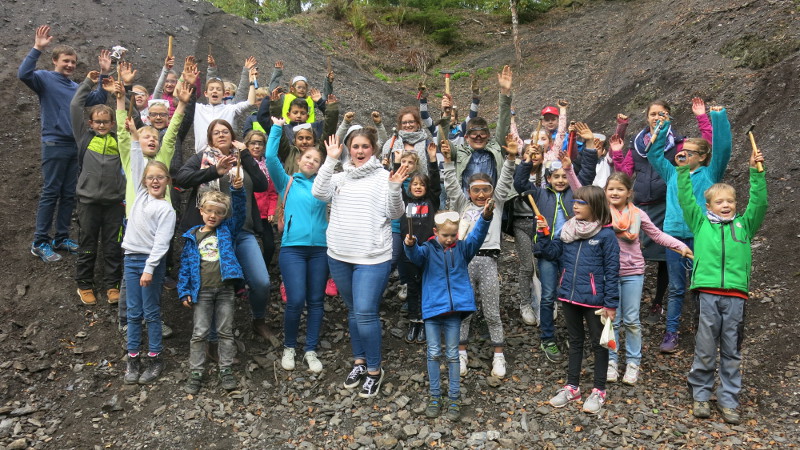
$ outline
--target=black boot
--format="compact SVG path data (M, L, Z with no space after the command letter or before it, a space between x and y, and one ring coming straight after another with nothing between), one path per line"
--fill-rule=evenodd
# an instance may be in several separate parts
M140 356L132 357L128 354L126 371L124 377L124 384L137 384L141 371Z
M423 322L419 322L417 323L418 327L418 331L415 342L418 344L425 344L426 342L426 333L425 326Z
M142 373L138 380L138 384L149 384L153 382L159 378L162 372L165 367L165 363L162 358L160 354L156 354L158 355L148 357L149 362L148 366Z
M418 330L417 323L412 321L410 323L409 321L409 326L407 334L405 338L405 342L408 343L414 343L417 337Z

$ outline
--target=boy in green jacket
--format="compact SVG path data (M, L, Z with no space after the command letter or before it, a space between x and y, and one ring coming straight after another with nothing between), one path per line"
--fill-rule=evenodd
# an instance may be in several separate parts
M767 207L766 175L755 168L765 160L759 151L752 154L750 160L750 196L748 205L743 214L736 213L736 192L732 186L722 183L713 184L705 193L707 213L703 213L694 196L688 163L685 150L676 155L678 188L678 198L685 220L695 237L693 274L690 288L698 293L699 318L694 360L687 379L694 399L692 410L695 417L707 419L710 415L709 401L714 383L715 369L719 371L720 385L716 391L718 409L726 423L740 424L738 395L741 389L741 345L743 338L745 303L748 297L752 258L751 240L763 222ZM718 342L720 357L719 367L715 366Z

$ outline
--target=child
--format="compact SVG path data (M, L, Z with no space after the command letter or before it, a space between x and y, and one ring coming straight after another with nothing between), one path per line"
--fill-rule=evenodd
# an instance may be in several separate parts
M434 217L439 209L440 185L436 146L433 142L428 145L428 176L418 171L413 173L403 191L403 198L408 210L413 210L410 218L407 214L399 220L400 232L403 236L411 233L418 242L427 242L434 234ZM398 269L406 282L406 298L408 306L409 328L405 338L406 342L423 344L426 340L426 331L422 321L421 308L422 275L418 266L410 261L406 255L401 253ZM401 158L401 164L405 164L407 159L416 159L417 153L407 152ZM409 230L409 221L411 221L411 230Z
M216 119L222 119L230 123L234 123L235 117L243 113L256 103L254 80L256 80L258 73L257 67L252 67L249 72L250 85L247 100L240 102L227 105L223 103L224 91L224 82L218 78L215 78L207 80L204 94L208 100L208 104L196 104L194 121L195 151L199 152L205 148L208 143L207 138L207 132L209 124Z
M691 287L698 295L699 320L696 338L694 360L687 379L694 399L692 410L695 417L707 419L710 415L709 403L715 370L719 372L720 384L717 390L717 406L726 423L740 424L738 395L741 389L741 354L746 300L748 296L752 262L751 240L763 222L767 207L767 190L765 174L757 170L757 164L765 160L759 151L750 157L750 202L742 215L736 214L736 192L732 186L721 183L714 184L704 193L707 213L698 205L690 165L691 158L685 146L683 151L679 153L677 173L678 197L686 222L696 237L696 255ZM718 344L720 359L718 367L716 363ZM712 123L717 114L712 113ZM715 129L714 138L716 143L717 134Z
M234 251L236 235L246 220L246 199L242 177L235 177L230 187L230 197L218 191L208 191L201 198L199 208L204 224L193 227L184 234L185 242L182 254L177 296L186 308L194 309L192 337L190 343L190 376L183 390L189 394L197 394L202 386L206 348L206 339L214 322L218 338L219 375L223 389L230 391L237 387L237 381L233 375L231 366L236 353L233 331L235 296L234 282L243 280L244 276Z
M316 112L318 110L324 113L326 109L326 102L333 89L334 72L330 71L327 75L324 81L322 93L315 89L309 90L308 80L303 76L295 76L292 80L289 90L279 101L280 113L277 117L283 117L287 123L293 121L290 112L291 105L293 101L298 99L307 105L306 110L308 114L304 122L313 123L318 120ZM282 61L276 61L273 71L269 86L270 92L274 92L279 85L284 66Z
M427 364L431 398L425 411L427 417L436 418L442 409L442 399L440 387L440 375L441 337L444 333L445 354L447 359L449 385L447 418L454 421L460 417L460 382L458 348L459 344L459 334L462 318L476 311L474 294L469 281L468 265L478 252L487 235L494 212L493 200L488 200L473 229L463 241L458 239L459 220L460 214L454 211L444 211L435 215L433 233L436 239L430 239L418 245L415 236L407 234L405 240L405 253L409 260L423 270L423 286L422 313L428 338Z
M128 219L128 224L122 246L125 251L124 270L127 289L126 295L127 307L127 338L128 360L124 380L125 384L150 384L159 377L165 365L160 354L162 350L162 327L160 305L160 295L166 264L165 258L175 227L176 215L166 196L171 179L167 165L158 161L145 162L142 147L151 144L151 139L139 134L133 126L133 119L128 119L126 124L131 130L130 135L122 126L117 129L122 153L130 146L130 159L127 183L136 187L136 194ZM148 354L149 364L145 370L141 371L140 356L141 332L143 317L147 324L149 350Z
M149 119L148 111L149 105L148 98L149 94L146 88L141 85L135 85L131 88L132 100L134 101L136 110L137 110L142 121L143 125L152 125Z
M591 394L584 403L583 411L592 414L599 413L606 398L606 376L609 354L608 350L600 345L600 337L603 327L600 316L595 311L600 310L602 315L613 321L619 300L619 247L617 239L610 226L612 219L603 190L595 186L586 186L575 191L572 207L575 215L564 224L558 239L546 240L541 228L548 226L546 222L539 220L537 234L542 243L542 254L550 260L558 260L563 268L558 289L558 299L563 302L563 309L569 337L569 360L566 385L549 401L552 406L559 408L581 398L580 389L580 379L585 333L584 320L589 329L591 344L594 351L594 386Z
M97 301L93 290L98 238L102 243L104 282L108 303L115 304L119 301L122 264L122 255L119 237L124 215L125 183L115 130L114 112L108 105L94 105L89 112L89 130L84 123L84 106L89 93L99 77L99 73L94 71L89 73L84 81L80 84L70 105L73 133L78 146L79 173L76 194L78 201L77 215L80 226L76 276L79 297L83 304L94 305Z
M713 158L711 152L712 148L707 140L702 138L684 139L681 153L686 156L698 205L705 209L704 191L721 180L731 156L731 131L726 112L721 106L711 107L710 115L713 137ZM664 150L667 145L668 132L658 134L646 158L667 185L666 215L664 222L664 231L671 236L678 238L692 249L694 240L691 230L683 219L678 202L676 168L666 159ZM667 252L666 257L669 279L669 301L667 309L667 322L666 331L660 347L661 353L675 353L678 349L678 332L686 285L686 266L692 264L673 252ZM663 125L666 131L670 126L669 115Z

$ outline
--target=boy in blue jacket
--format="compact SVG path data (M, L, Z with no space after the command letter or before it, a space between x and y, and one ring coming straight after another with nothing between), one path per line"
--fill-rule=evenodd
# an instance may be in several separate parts
M244 278L242 269L234 253L234 242L246 219L246 198L241 177L236 177L231 185L230 197L218 191L209 191L201 198L199 208L204 224L193 227L183 235L186 239L182 254L178 285L178 297L185 307L194 309L193 320L194 324L190 347L190 376L183 391L194 395L201 389L206 354L205 341L215 319L219 342L219 375L222 387L230 392L238 386L231 367L236 353L236 347L233 336L233 328L235 297L235 282ZM232 209L232 217L226 218Z
M412 234L407 234L405 240L405 254L411 262L422 268L422 312L427 338L427 364L431 398L425 412L427 417L436 418L442 409L442 398L440 388L440 374L441 336L444 332L449 384L447 417L452 421L460 417L460 383L459 338L462 319L477 310L474 295L469 278L468 265L480 249L488 232L494 209L494 201L489 200L475 226L466 239L459 241L458 234L460 214L454 211L442 211L434 216L434 237L419 246Z

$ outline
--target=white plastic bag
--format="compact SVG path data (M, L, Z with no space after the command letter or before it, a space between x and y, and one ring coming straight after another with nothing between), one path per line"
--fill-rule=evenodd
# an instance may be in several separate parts
M617 344L614 333L613 325L613 321L607 317L602 314L603 308L597 310L595 314L600 316L601 321L604 325L600 340L600 345L610 350L617 351Z

